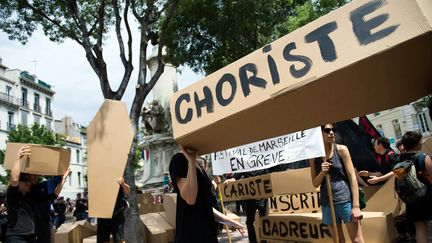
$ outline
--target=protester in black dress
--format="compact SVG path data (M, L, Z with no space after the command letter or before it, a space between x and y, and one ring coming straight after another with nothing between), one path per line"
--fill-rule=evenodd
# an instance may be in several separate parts
M173 183L175 192L177 193L176 230L175 243L214 243L218 242L217 238L216 221L227 224L240 230L242 234L244 231L244 226L222 214L213 208L212 209L211 200L212 195L211 190L212 184L209 178L196 163L196 152L191 151L181 147L182 153L175 154L171 160L169 168L170 173Z

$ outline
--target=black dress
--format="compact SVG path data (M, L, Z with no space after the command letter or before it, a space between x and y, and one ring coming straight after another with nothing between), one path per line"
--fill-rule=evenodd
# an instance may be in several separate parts
M198 192L195 204L189 206L181 196L176 182L178 178L186 178L188 171L188 162L184 155L180 153L176 153L173 157L170 163L169 170L172 181L174 186L174 190L177 194L176 229L175 243L214 243L218 242L217 238L216 225L211 204L212 194L211 189L212 185L208 176L202 173L200 169L196 168L198 187Z

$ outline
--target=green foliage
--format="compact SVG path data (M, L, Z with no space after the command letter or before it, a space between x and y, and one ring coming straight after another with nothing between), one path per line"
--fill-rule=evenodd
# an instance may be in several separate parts
M132 167L134 172L135 171L141 169L142 167L139 163L141 159L141 154L142 150L137 148L135 151L134 157L132 163Z
M38 144L58 146L62 146L65 144L58 135L54 133L50 130L45 127L45 126L37 124L33 124L33 126L29 128L29 127L23 125L19 125L15 128L9 131L7 142L26 143ZM0 176L0 180L3 184L7 184L9 180L10 175L10 171L7 171L7 176ZM4 160L5 151L0 151L0 164L3 164Z
M196 72L204 72L208 74L217 70L269 43L286 34L345 4L347 0L277 0L273 1L263 0L230 0L226 1L204 0L184 0L179 3L177 14L171 22L166 36L167 40L168 56L170 62L178 66L183 64L189 66Z

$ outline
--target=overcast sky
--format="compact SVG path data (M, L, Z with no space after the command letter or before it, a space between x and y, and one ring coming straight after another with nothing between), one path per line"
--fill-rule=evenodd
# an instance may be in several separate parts
M87 126L99 108L103 101L102 93L99 84L99 80L87 61L85 57L85 53L81 46L70 40L60 44L52 42L40 32L36 31L25 46L16 41L11 41L5 33L0 32L0 58L2 58L2 64L11 69L27 70L32 74L36 74L39 79L53 86L53 90L56 92L52 106L54 117L56 119L60 119L66 115L71 116L75 122ZM109 38L104 46L104 56L108 66L109 77L112 88L115 90L118 86L124 70L119 57L118 45L113 38ZM177 74L177 78L179 87L181 89L202 78L202 75L193 73L189 68L182 68L182 72ZM134 96L134 88L136 81L138 64L135 60L133 74L127 90L123 98L129 109ZM138 56L138 41L134 38L134 59L136 60Z

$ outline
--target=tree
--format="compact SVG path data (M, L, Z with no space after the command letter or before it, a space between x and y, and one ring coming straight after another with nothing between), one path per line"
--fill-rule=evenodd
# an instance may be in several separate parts
M132 64L133 53L132 46L132 35L129 18L133 18L139 25L139 59L138 75L136 79L135 94L130 111L130 121L137 131L140 112L146 97L164 71L164 62L162 56L162 48L164 44L168 24L175 13L178 0L149 0L145 1L127 0L60 0L56 1L36 0L29 1L25 0L0 0L0 29L7 33L10 39L14 39L24 43L37 27L41 26L45 34L51 41L60 42L66 38L72 39L85 50L86 59L98 77L103 96L107 99L121 100L129 83L134 68ZM125 224L125 234L127 242L143 242L142 234L143 230L142 225L138 216L133 169L132 163L137 145L136 131L129 155L124 177L132 187L129 199L131 209L128 213ZM107 36L107 31L114 27L119 48L120 58L124 68L123 76L117 91L111 88L106 65L103 46ZM150 41L154 44L159 43L157 59L158 67L154 75L147 82L147 47Z
M44 125L34 124L30 127L28 127L23 125L19 125L15 128L9 131L7 142L22 143L27 143L48 145L57 146L63 146L65 141L62 141L59 135L55 134L50 130L45 127ZM10 171L7 171L7 176L0 176L0 180L2 184L7 185L9 180L10 175ZM3 164L4 162L4 156L5 152L0 150L0 163Z
M208 74L213 72L248 54L286 34L345 4L348 0L279 0L275 1L259 0L215 1L199 0L184 0L179 3L176 15L170 23L166 38L167 51L169 61L175 65L185 64L189 66L196 72L204 72Z

